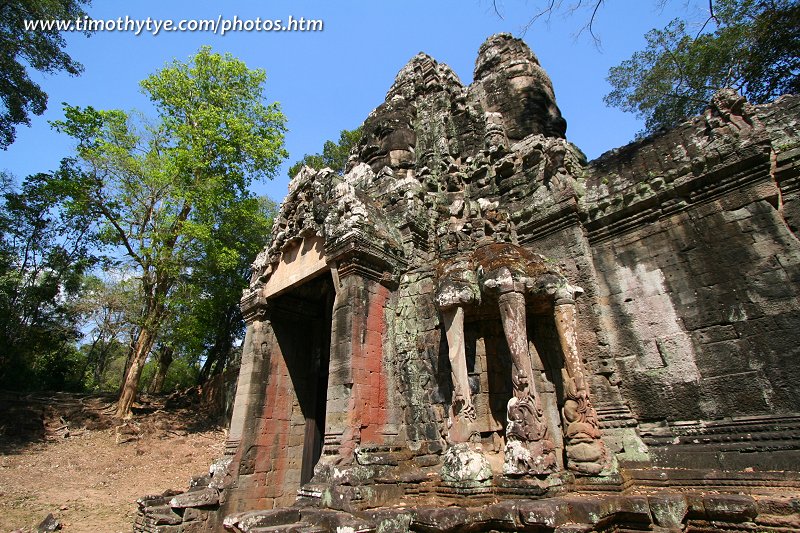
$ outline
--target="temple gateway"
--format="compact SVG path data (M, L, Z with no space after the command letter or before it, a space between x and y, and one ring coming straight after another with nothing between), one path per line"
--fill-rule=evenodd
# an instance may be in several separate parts
M732 91L718 92L702 116L589 161L565 138L566 128L549 78L524 42L501 33L480 46L472 84L464 86L450 68L421 53L401 69L384 102L369 115L344 173L305 168L294 178L274 224L271 243L254 261L251 283L241 302L247 328L225 456L186 491L141 498L136 532L398 531L788 531L800 528L800 247L796 233L800 222L800 97L790 96L756 107Z

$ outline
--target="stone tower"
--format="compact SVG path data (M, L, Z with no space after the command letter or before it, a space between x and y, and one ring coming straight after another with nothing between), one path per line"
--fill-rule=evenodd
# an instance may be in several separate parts
M241 307L248 325L225 459L188 493L140 500L139 531L286 530L432 531L553 530L569 522L592 527L693 527L703 521L752 524L779 507L770 490L796 491L799 453L800 247L795 232L798 222L798 97L755 108L733 93L718 93L703 116L589 162L566 138L566 128L550 80L527 45L503 33L490 38L480 47L472 84L464 86L450 68L420 53L399 72L383 103L368 116L344 174L305 168L293 179L274 225L271 245L258 256ZM697 486L751 495L693 493Z

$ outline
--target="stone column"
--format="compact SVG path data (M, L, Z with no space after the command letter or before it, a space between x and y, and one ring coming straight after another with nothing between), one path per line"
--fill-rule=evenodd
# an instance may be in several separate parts
M444 329L448 345L448 356L451 368L452 396L448 419L448 432L447 439L450 445L479 440L480 436L475 427L476 414L470 389L466 358L464 327L464 318L465 306L480 303L480 290L474 265L468 257L460 256L440 265L436 292L434 300L442 315Z
M569 469L581 474L596 475L606 468L608 461L608 453L602 440L595 410L590 399L590 393L584 367L577 348L576 320L575 303L571 294L557 294L555 305L555 322L565 363L562 372L564 383L565 399L562 411L564 426L565 442ZM568 287L564 292L570 292Z
M355 378L353 368L353 351L358 349L359 339L354 336L353 331L359 327L354 323L363 312L364 289L359 282L363 280L356 276L347 276L343 279L334 279L337 286L332 315L332 330L329 379L328 383L324 459L328 456L337 463L347 463L351 461L356 447L360 440L360 420L354 426L352 418L355 404L353 392Z
M234 455L243 437L255 432L255 428L264 400L264 383L268 379L269 363L265 355L262 345L271 327L267 302L256 289L242 298L241 309L247 325L238 377L231 422L225 445L225 455Z
M548 434L547 426L534 380L528 341L524 293L515 285L509 273L496 285L500 292L498 299L501 318L512 360L512 372L513 396L509 401L507 409L508 415L504 469L505 475L544 474L552 472L556 466L555 447Z
M256 352L252 344L254 324L248 324L244 341L242 347L242 354L232 415L229 429L225 445L225 455L232 455L236 451L243 435L249 404L248 400L252 393L251 389L254 379L254 372L256 364L255 357Z

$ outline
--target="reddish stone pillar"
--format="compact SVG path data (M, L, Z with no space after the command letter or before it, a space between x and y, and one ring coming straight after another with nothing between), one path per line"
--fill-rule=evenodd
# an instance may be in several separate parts
M227 446L231 448L236 445L236 451L229 469L225 485L237 491L237 498L225 511L230 512L292 504L295 497L294 492L297 487L286 477L288 469L288 450L293 400L293 391L284 359L270 317L272 311L269 304L255 291L242 300L242 311L248 325L237 387L235 404Z
M393 414L389 389L390 370L384 356L384 344L387 330L386 309L391 294L387 281L390 264L378 257L371 248L363 243L352 243L327 254L334 266L336 291L333 312L332 338L328 392L324 460L342 464L349 464L357 447L393 444L386 441L397 431L390 431L388 426L397 427Z

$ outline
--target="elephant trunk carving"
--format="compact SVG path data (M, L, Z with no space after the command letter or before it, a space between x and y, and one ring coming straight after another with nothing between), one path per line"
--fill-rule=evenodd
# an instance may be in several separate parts
M489 297L485 301L496 301L512 361L511 376L513 394L507 405L506 443L503 472L507 475L544 475L554 471L558 463L536 383L532 358L538 355L528 341L526 306L526 295L552 302L556 327L564 363L561 373L564 393L562 412L568 469L583 475L597 475L607 467L608 453L602 440L595 410L591 403L588 383L577 346L575 297L583 290L568 284L563 276L545 263L544 258L515 245L493 244L477 250L468 258L462 257L445 264L440 270L436 301L442 313L447 338L453 388L448 438L453 444L475 439L475 410L469 384L465 350L464 323L465 307L479 304L484 293Z

